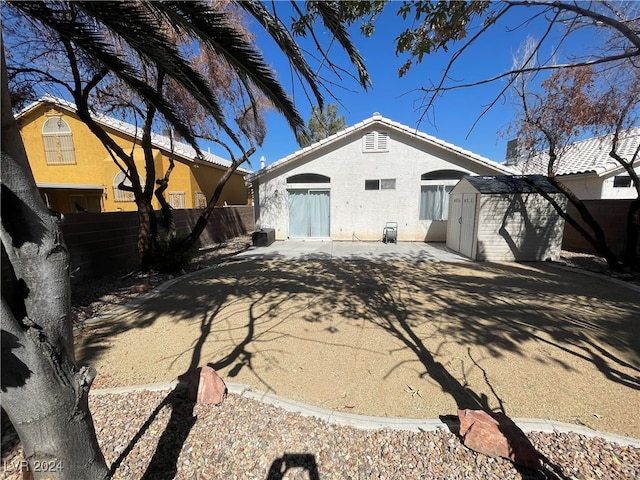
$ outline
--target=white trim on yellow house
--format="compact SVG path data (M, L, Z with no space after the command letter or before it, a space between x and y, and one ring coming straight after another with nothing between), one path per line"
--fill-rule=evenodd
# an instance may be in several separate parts
M187 144L176 141L167 136L155 134L152 134L152 146L162 151L163 153L172 154L179 157L184 161L193 163L195 167L199 163L212 165L218 168L226 170L231 165L230 161L222 158L209 152L202 152L202 157L198 158L197 154L194 148ZM123 121L98 113L93 113L92 116L97 123L110 128L137 139L141 139L141 128ZM51 104L69 112L75 114L77 110L76 105L73 103L51 95L46 94L37 101L24 108L15 115L16 119L23 117L36 108L43 104ZM240 174L250 174L251 171L242 167L238 167L236 171Z
M106 186L102 185L92 185L70 184L46 183L38 183L35 185L39 188L61 189L94 190L104 190Z

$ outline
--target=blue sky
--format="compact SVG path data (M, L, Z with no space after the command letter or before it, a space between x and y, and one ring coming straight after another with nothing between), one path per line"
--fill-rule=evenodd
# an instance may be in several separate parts
M504 161L506 146L509 136L505 132L517 113L508 93L480 118L487 105L495 100L506 83L503 79L487 85L449 91L439 98L433 110L419 122L425 111L419 107L424 95L418 89L438 82L451 56L461 45L451 45L449 51L425 56L422 63L414 65L404 77L398 78L398 69L407 59L406 55L398 57L395 53L396 39L403 30L411 26L411 19L405 20L396 14L403 2L394 1L387 5L382 15L377 19L373 36L367 39L359 33L359 23L351 28L352 40L363 56L373 84L372 88L366 92L352 79L346 77L330 88L335 98L326 93L325 103L339 103L339 113L345 117L346 125L350 126L370 117L376 112L386 117L498 162ZM529 35L539 39L548 23L542 18L527 22L542 10L538 7L518 7L485 33L456 63L450 75L456 82L467 83L492 77L510 69L514 55ZM272 40L255 21L248 26L256 35L256 41L266 60L277 73L282 84L292 97L302 117L308 121L312 107L300 84L292 83L288 63ZM251 165L244 166L257 171L260 166L260 157L265 156L267 165L291 154L300 148L287 124L277 112L269 112L267 116L267 136L262 147L251 157ZM563 53L568 55L566 48L574 49L572 53L583 53L602 41L598 38L572 34L571 41L563 45ZM557 27L543 47L541 54L547 56L558 43L561 30ZM289 2L274 1L282 21L290 22ZM331 58L344 66L347 58L336 44L331 52ZM214 143L200 146L226 158L228 154ZM332 39L318 24L316 32L326 43ZM302 46L308 46L308 40L295 37ZM470 26L469 35L477 31L477 27ZM51 93L67 98L63 91Z
M384 116L496 161L503 162L508 137L500 134L513 121L516 110L509 96L504 97L486 114L478 120L479 116L505 85L504 81L498 81L486 86L449 91L437 101L435 110L419 124L423 111L418 107L423 96L417 89L438 81L451 55L458 48L455 44L449 51L427 56L402 78L398 78L398 69L407 58L395 56L396 36L411 23L396 14L402 2L392 2L376 23L374 36L366 39L360 35L357 26L352 29L352 37L363 57L373 83L373 89L364 93L353 80L343 82L348 88L331 88L340 101L340 114L345 116L347 127L370 117L376 111ZM461 83L488 78L510 69L513 55L528 36L539 37L547 24L542 20L530 23L522 23L537 10L520 8L488 31L458 62L451 76ZM256 170L260 167L259 157L265 156L267 165L300 149L292 133L279 115L274 112L267 116L268 133L264 144L251 159L251 168ZM299 110L305 120L309 118L311 108L299 85L292 91L289 67L270 43L270 39L255 26L258 44L263 50L267 60L277 72L281 81L292 95ZM545 45L547 55L555 45L552 40ZM326 100L331 103L338 103L327 95ZM554 38L558 39L559 29Z

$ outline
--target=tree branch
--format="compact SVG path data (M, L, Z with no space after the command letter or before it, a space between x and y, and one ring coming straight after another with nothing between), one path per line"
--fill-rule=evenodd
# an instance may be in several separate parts
M514 6L524 6L531 7L532 5L539 6L546 6L551 7L559 11L570 11L584 17L590 18L596 21L613 28L622 34L626 38L640 51L640 37L637 32L632 29L624 22L583 7L577 2L545 1L538 1L534 3L530 1L508 1L509 5Z

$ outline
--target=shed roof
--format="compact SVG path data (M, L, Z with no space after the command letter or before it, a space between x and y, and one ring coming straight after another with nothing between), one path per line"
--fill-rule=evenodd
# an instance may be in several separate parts
M152 146L167 152L171 152L175 155L187 161L194 162L198 159L195 149L190 145L173 140L173 151L170 137L163 135L152 133ZM141 128L109 116L100 113L94 112L92 116L96 122L102 125L113 129L133 138L141 139ZM51 95L47 94L38 100L24 108L16 114L16 119L23 117L41 105L46 104L54 105L62 109L75 114L77 110L76 105L73 103ZM226 169L231 165L230 161L208 152L202 152L202 156L200 160L205 164L209 164ZM247 174L252 172L239 166L236 171L242 174Z
M390 129L418 139L427 144L433 145L465 158L477 164L492 168L497 172L514 173L513 168L496 162L464 149L411 127L384 117L378 113L374 113L373 116L340 131L293 153L265 167L249 176L248 180L253 181L265 174L279 169L319 149L337 142L341 139L357 133L372 125L378 125L384 128Z
M468 176L461 180L461 182L468 181L480 194L497 194L520 193L538 193L537 187L546 193L562 193L554 185L550 183L546 177L542 175L531 175L520 177L504 175L505 176Z

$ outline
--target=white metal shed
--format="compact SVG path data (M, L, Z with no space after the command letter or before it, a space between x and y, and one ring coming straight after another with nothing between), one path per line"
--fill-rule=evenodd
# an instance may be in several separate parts
M451 191L449 199L449 219L447 229L447 247L477 261L535 261L558 260L560 256L564 224L564 220L538 190L548 195L565 210L567 201L565 196L543 176L533 175L524 177L502 176L469 176L461 180Z

